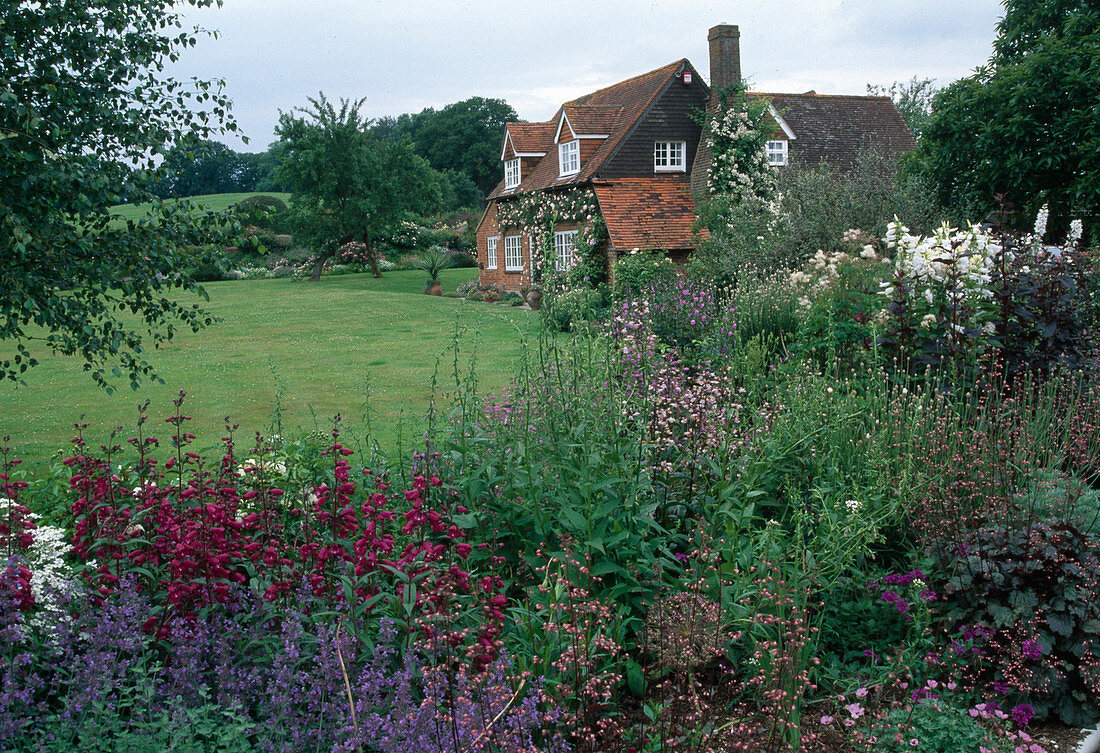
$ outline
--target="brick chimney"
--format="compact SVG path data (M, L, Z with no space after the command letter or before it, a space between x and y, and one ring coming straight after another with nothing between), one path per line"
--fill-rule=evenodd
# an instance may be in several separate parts
M711 95L707 105L707 112L712 115L717 107L718 101L717 93L728 86L741 82L741 74L739 40L740 34L737 25L721 24L710 29L708 34L710 65L710 85ZM714 156L704 137L700 142L694 159L690 176L691 190L697 205L702 204L709 196L707 185L709 170Z
M728 86L740 83L741 79L741 72L739 42L740 33L737 25L721 24L710 29L708 35L710 63L710 87L712 92L717 92Z

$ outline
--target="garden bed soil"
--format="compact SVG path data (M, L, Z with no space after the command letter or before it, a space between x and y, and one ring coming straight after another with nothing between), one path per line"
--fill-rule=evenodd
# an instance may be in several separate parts
M1082 744L1093 732L1054 723L1037 725L1033 728L1029 727L1027 730L1034 740L1050 753L1094 753L1097 749L1094 744L1082 749Z

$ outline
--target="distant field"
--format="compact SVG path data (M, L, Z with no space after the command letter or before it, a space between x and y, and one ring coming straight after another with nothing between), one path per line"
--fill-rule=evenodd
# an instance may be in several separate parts
M273 196L289 203L290 193L266 192L246 192L244 193L228 193L196 196L187 198L187 200L203 205L214 211L219 211L227 209L249 196L260 195ZM139 219L148 212L149 204L124 204L115 206L111 210L113 214L124 219Z
M92 445L102 443L115 425L125 426L124 439L135 424L136 406L145 399L151 400L150 431L165 439L171 399L182 389L187 391L186 411L200 448L218 442L226 415L241 426L240 442L247 445L255 431L269 428L278 395L286 427L331 429L331 417L339 412L349 427L362 434L369 416L375 438L388 449L420 435L431 395L431 378L438 364L441 403L447 404L453 391L453 343L459 343L459 362L465 370L475 349L480 392L495 391L506 385L522 352L522 341L538 329L537 315L522 309L422 295L423 272L389 272L381 281L366 275L327 276L318 283L272 280L206 283L211 300L206 307L223 321L202 333L183 333L150 357L166 384L144 384L136 393L123 383L113 396L97 389L76 360L38 353L41 364L29 372L25 387L0 381L0 435L10 435L15 456L38 462L68 446L73 424L84 413ZM446 270L441 277L446 292L476 274L476 269Z

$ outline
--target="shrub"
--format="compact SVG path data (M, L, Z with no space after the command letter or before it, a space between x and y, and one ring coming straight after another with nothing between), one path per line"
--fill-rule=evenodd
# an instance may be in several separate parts
M456 294L469 300L477 301L494 302L498 300L501 294L500 288L498 286L491 284L482 285L479 279L473 279L465 281L459 285L456 290Z
M286 203L278 197L274 196L257 194L244 198L235 205L237 209L250 209L254 207L262 208L270 212L278 212L285 211L287 207Z
M601 291L578 287L545 296L540 310L544 324L552 331L566 332L576 328L580 323L598 320L607 312L607 304L604 295Z
M673 278L676 273L675 263L662 251L636 251L618 259L614 264L612 272L613 282L613 293L617 299L631 298L636 297L659 280L667 280Z
M269 234L273 232L285 232L286 220L284 219L288 209L287 204L281 199L274 196L258 194L244 198L234 206L234 210L240 215L245 223L257 226Z
M780 173L781 211L785 221L787 256L799 266L818 250L829 252L841 249L841 239L849 228L860 228L877 238L885 234L887 224L896 217L906 217L919 232L930 232L943 218L943 210L939 208L932 192L922 180L899 175L891 158L867 150L858 156L855 165L846 173L826 165L802 168L796 166Z
M792 285L799 293L801 320L796 343L792 348L793 352L815 358L822 363L828 363L837 357L849 365L866 358L874 343L874 329L886 306L880 293L881 281L885 275L884 266L872 245L866 243L860 250L849 253L843 250L827 254L819 250L802 271L793 273L790 278ZM845 238L856 238L860 234L849 230Z
M477 261L468 252L451 249L447 249L448 254L452 257L452 267L457 268L473 268L477 267Z
M1035 523L1026 527L988 526L965 537L955 551L955 561L942 563L953 574L942 588L946 616L952 625L980 626L993 632L986 647L989 664L981 669L978 680L1004 688L1012 698L1033 704L1038 719L1056 717L1073 726L1090 726L1100 720L1100 578L1098 544L1067 524Z
M224 253L221 249L215 246L192 246L182 250L180 254L183 272L198 282L218 281L224 279L224 270L228 263Z
M1063 248L1043 246L1040 233L1022 238L997 237L974 225L961 232L943 225L928 237L911 235L907 227L892 221L886 236L887 244L897 249L892 279L883 292L889 299L888 327L883 342L897 356L921 369L950 363L959 368L972 366L982 355L996 351L1011 372L1022 370L1047 371L1057 363L1075 368L1085 365L1092 346L1090 339L1096 320L1090 288L1091 265L1088 257L1078 251L1076 238L1069 238Z

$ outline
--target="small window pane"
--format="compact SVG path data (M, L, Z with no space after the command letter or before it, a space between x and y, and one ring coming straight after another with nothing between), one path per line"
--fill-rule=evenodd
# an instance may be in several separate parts
M560 271L569 269L574 264L576 239L578 234L577 230L570 231L558 231L554 233L555 268Z
M498 237L487 237L487 269L497 269L497 253Z

